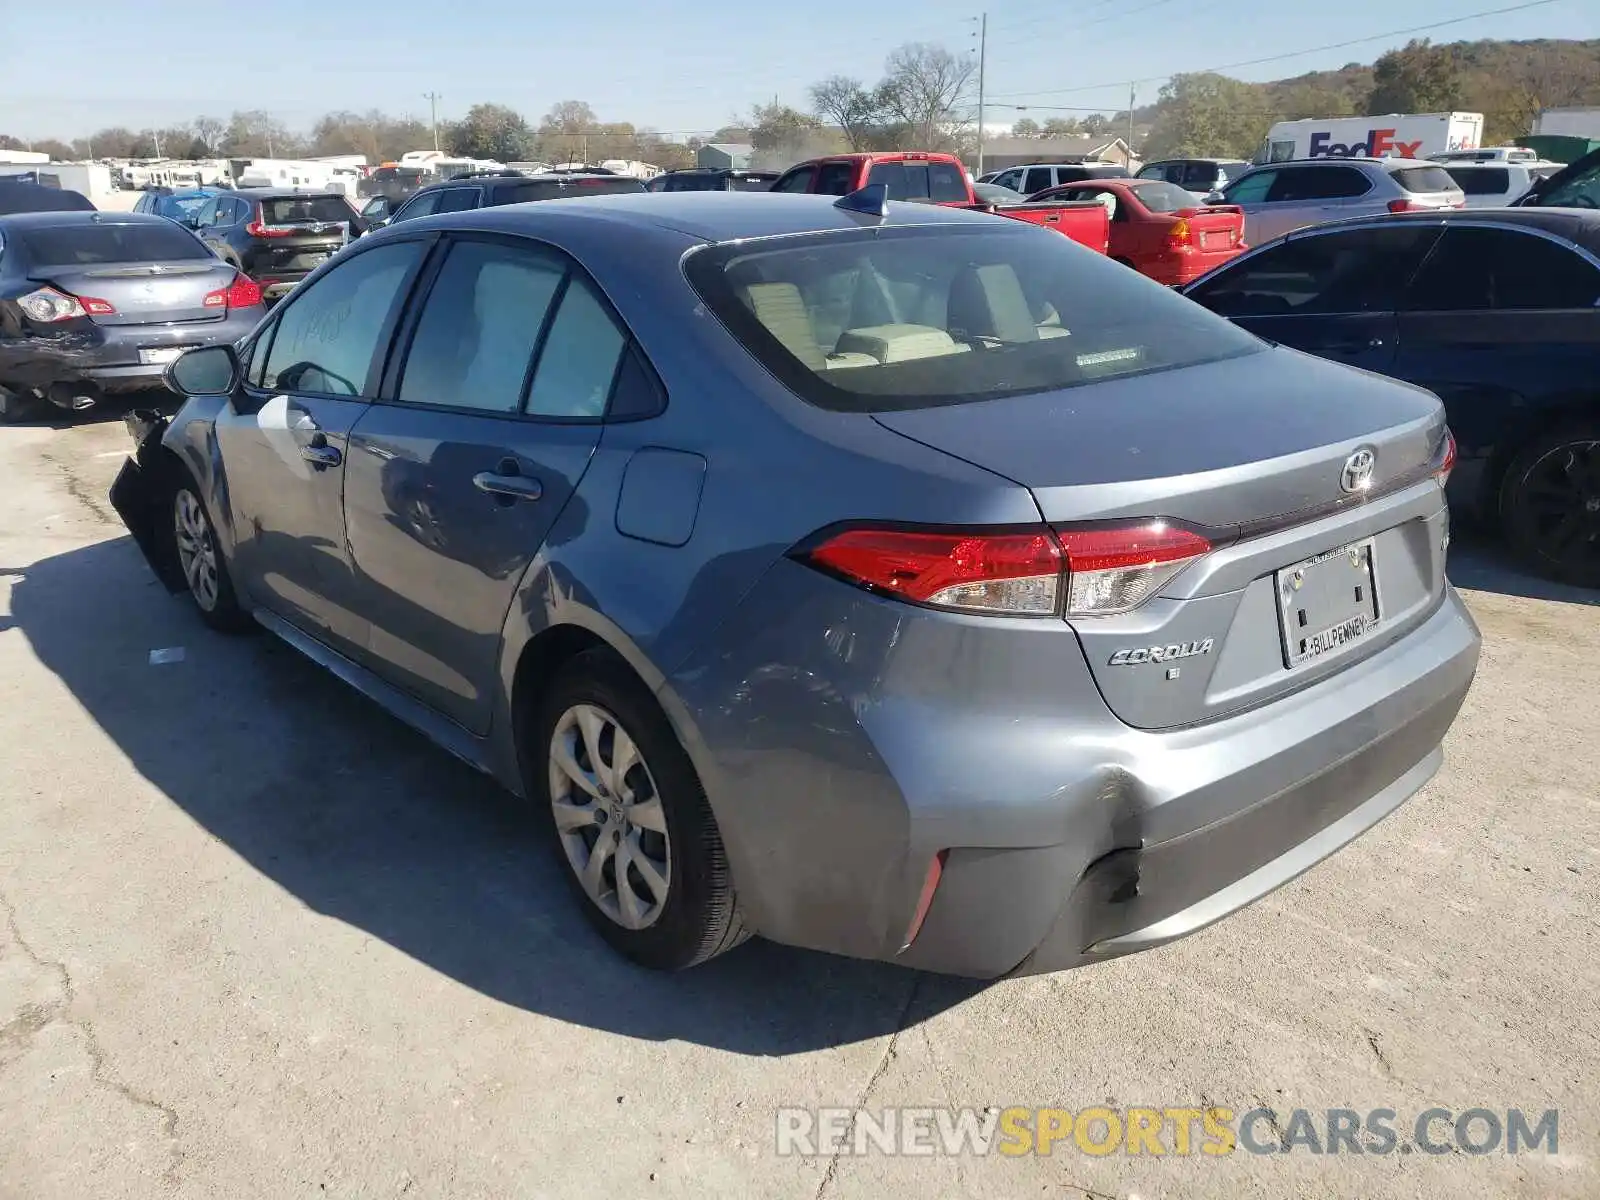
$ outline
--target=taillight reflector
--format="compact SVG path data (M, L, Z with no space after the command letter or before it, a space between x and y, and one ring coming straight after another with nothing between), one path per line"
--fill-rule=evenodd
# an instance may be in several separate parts
M1444 440L1437 458L1437 463L1432 474L1442 488L1446 485L1457 459L1457 444L1452 432L1447 427L1445 431Z
M948 850L942 850L933 856L928 868L915 912L906 932L901 951L908 949L916 938L925 920L942 876L942 870L948 855Z
M1058 534L1069 563L1068 615L1109 615L1130 610L1145 602L1189 563L1213 549L1210 540L1186 528L1154 520L1140 525L1066 530Z

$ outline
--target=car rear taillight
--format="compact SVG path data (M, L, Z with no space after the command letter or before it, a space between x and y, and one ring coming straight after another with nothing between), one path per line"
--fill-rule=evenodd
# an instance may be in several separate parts
M1125 612L1140 605L1193 560L1211 551L1212 542L1195 532L1160 520L1136 524L1066 530L943 531L855 528L836 533L798 555L803 561L873 592L951 611L1017 616L1098 616Z
M1434 459L1432 474L1442 488L1447 484L1457 458L1457 444L1453 434L1446 428L1441 446Z
M291 236L297 231L292 227L286 227L269 225L265 223L263 212L258 205L253 219L245 225L245 232L252 237L265 238L284 237Z
M1407 198L1401 198L1389 201L1387 207L1389 212L1397 214L1402 213L1425 212L1436 211L1436 207L1431 205L1423 204Z
M262 304L263 300L260 286L246 275L238 274L229 287L215 290L206 294L203 301L204 307L216 307L227 309L252 307Z
M1201 535L1186 528L1157 520L1130 526L1113 526L1059 531L1058 536L1068 561L1069 579L1066 615L1095 616L1126 612L1141 605L1194 560L1210 552L1213 543Z
M1180 218L1169 227L1167 234L1167 241L1169 249L1178 250L1190 248L1193 242L1192 229L1188 220Z
M109 301L89 296L75 296L47 286L26 294L17 300L18 305L31 320L41 323L52 323L89 315L111 315L117 313L115 308Z
M915 911L906 931L901 951L908 949L915 940L925 920L942 877L942 872L948 856L948 850L940 850L930 861Z

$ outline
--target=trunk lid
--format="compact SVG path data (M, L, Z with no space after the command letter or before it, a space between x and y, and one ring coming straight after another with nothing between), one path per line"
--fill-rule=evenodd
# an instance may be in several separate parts
M1125 614L1070 618L1107 704L1121 719L1138 728L1179 728L1240 711L1342 670L1402 636L1431 612L1443 587L1443 499L1438 487L1408 488L1406 481L1424 482L1444 435L1442 407L1431 393L1279 347L1260 354L1030 396L875 415L887 428L1013 480L1031 491L1046 521L1059 528L1087 522L1164 518L1200 527L1215 547L1167 581L1152 599ZM1351 494L1342 483L1354 456L1372 452L1370 489Z
M1170 215L1187 223L1192 243L1196 248L1208 251L1230 249L1239 245L1243 238L1244 214L1242 207L1231 205L1215 205L1181 209Z
M91 321L100 326L121 326L219 320L226 316L226 306L204 304L206 295L229 287L238 273L232 267L213 258L161 263L138 263L48 267L31 271L30 277L77 297L92 297L112 305L114 313L97 313L85 302Z

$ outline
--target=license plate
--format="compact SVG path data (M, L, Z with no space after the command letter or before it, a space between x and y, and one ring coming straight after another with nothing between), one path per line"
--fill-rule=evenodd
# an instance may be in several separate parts
M1279 603L1283 653L1286 667L1292 668L1335 652L1369 635L1380 623L1373 539L1367 539L1325 553L1275 572Z
M143 348L139 350L139 359L141 364L150 365L170 363L183 354L190 347L160 347L158 348Z

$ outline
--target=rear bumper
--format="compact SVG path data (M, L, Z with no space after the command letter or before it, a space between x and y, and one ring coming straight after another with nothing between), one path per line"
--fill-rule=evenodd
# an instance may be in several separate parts
M1208 251L1156 256L1134 264L1141 272L1157 282L1169 286L1184 286L1198 279L1210 271L1225 264L1243 252L1243 247L1224 251Z
M718 661L693 661L669 680L682 728L722 831L748 923L772 940L980 978L1059 970L1162 944L1219 920L1291 879L1374 825L1426 782L1441 763L1440 743L1469 689L1479 655L1478 629L1452 589L1406 637L1332 677L1252 711L1184 730L1140 732L1114 719L1099 696L1076 638L1040 623L951 618L868 597L792 563L782 563L756 589L721 636ZM913 944L903 948L931 860L947 851L940 884Z
M106 326L77 321L73 328L49 337L0 338L0 386L47 389L54 384L91 384L105 392L161 387L166 363L141 364L141 349L188 348L236 342L251 332L266 309L258 306L232 310L220 321L154 325Z

